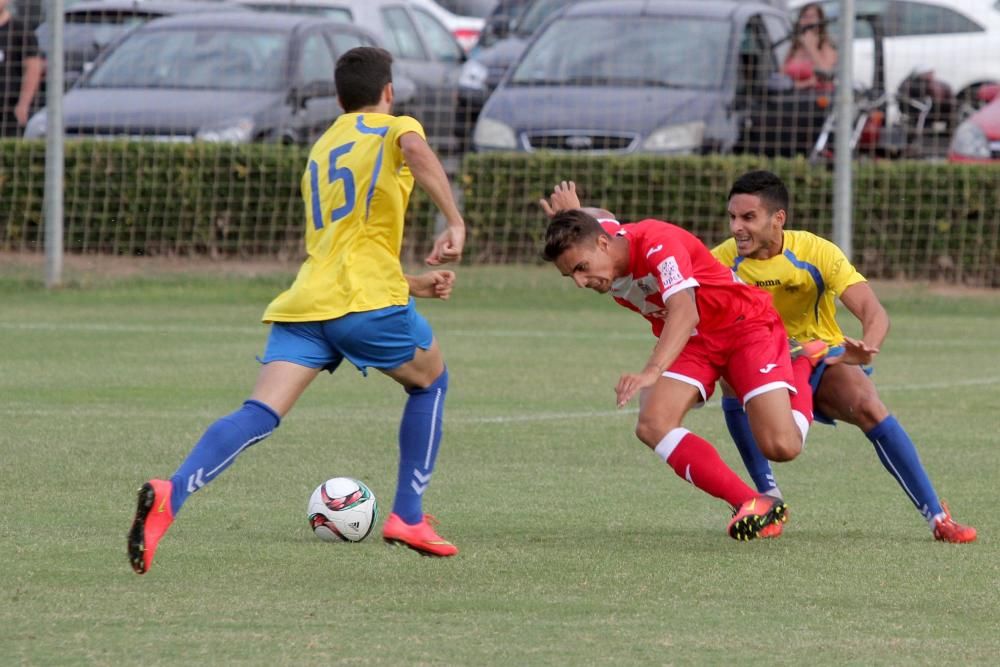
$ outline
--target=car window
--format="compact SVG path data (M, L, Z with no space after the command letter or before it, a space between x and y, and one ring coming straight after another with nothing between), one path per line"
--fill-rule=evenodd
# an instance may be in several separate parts
M424 10L414 7L413 12L417 26L435 60L447 62L460 62L462 58L461 48L448 31L440 22Z
M783 63L785 60L791 47L791 40L785 39L789 34L791 27L787 21L778 16L768 14L763 16L763 21L766 27L769 40L772 45L773 54L774 58L777 63Z
M948 8L915 2L897 2L897 9L898 15L895 36L902 36L983 32L983 27L962 15Z
M726 22L706 18L601 16L564 19L551 24L526 53L512 76L511 84L534 85L619 86L638 87L668 87L710 89L720 87L731 32ZM695 51L706 57L690 58Z
M517 34L527 37L534 33L545 21L551 15L558 9L570 3L572 0L535 0L525 11L523 16L517 23L515 30Z
M339 32L328 35L334 43L334 48L337 54L341 54L352 48L363 46L378 46L375 42L366 36L355 33Z
M282 3L254 3L249 6L253 9L259 11L289 13L301 14L313 16L319 16L340 22L353 23L353 16L349 8L295 3Z
M420 40L418 33L406 10L401 7L391 7L382 9L382 15L386 33L388 50L394 55L403 58L421 60L428 59Z
M287 60L287 43L285 34L271 31L207 28L140 29L129 36L96 68L82 85L93 88L135 87L140 88L242 90L279 90L283 85L283 74Z
M439 5L453 13L461 16L486 17L493 9L497 3L497 0L436 0Z
M872 15L879 15L882 19L886 37L894 34L891 25L892 17L889 16L889 5L888 0L858 0L855 4L855 16ZM830 22L827 27L827 33L835 40L837 36L840 12L840 0L829 0L822 5L825 15ZM873 38L871 24L866 20L855 20L855 37L859 39L864 38ZM795 21L798 10L791 14L791 21Z
M302 46L298 67L297 80L300 84L307 84L314 81L328 81L333 79L335 60L324 38L318 33L314 33L307 36Z
M739 93L748 94L760 90L767 80L770 74L776 70L775 56L761 17L758 15L750 17L743 31L740 43L740 54L737 89Z

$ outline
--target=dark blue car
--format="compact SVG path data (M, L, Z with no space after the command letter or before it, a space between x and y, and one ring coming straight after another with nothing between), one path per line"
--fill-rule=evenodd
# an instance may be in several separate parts
M482 110L472 139L475 150L535 151L539 150L625 153L638 152L683 154L742 150L761 109L780 95L780 64L788 47L789 21L784 13L768 4L730 0L597 0L566 5L543 25Z

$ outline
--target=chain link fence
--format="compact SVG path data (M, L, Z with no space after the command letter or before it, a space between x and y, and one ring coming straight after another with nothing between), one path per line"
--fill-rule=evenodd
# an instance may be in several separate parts
M711 244L726 237L725 197L732 180L748 168L770 168L790 182L794 202L790 225L830 236L835 122L832 102L840 85L853 89L852 125L854 252L859 268L874 277L902 277L998 286L1000 217L1000 3L996 0L858 0L855 43L837 44L839 3L764 2L505 0L476 4L493 13L478 18L479 42L467 52L429 0L248 0L244 3L200 0L84 0L67 3L65 18L65 248L72 253L233 257L297 257L302 251L299 183L309 147L340 112L331 78L338 54L357 45L382 45L395 54L396 111L418 117L446 165L470 227L470 257L476 262L534 262L544 221L535 203L559 180L575 179L585 197L627 218L658 217L686 225ZM22 2L0 32L3 111L0 145L0 250L26 253L42 251L46 117L44 63L50 31L37 4ZM426 199L416 192L410 210L407 252L418 258L435 232L436 216ZM845 48L852 49L853 82L840 83L834 73Z

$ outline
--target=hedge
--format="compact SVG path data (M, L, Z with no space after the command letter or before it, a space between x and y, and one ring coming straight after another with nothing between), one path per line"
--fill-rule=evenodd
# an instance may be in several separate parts
M127 255L199 255L237 257L295 257L302 253L302 205L298 184L308 155L304 148L273 145L188 144L72 141L65 145L64 243L68 252ZM831 170L795 160L716 156L692 157L467 154L455 175L469 229L468 260L493 263L536 262L545 220L535 202L560 180L574 179L587 203L604 205L624 220L657 217L681 224L712 245L727 236L726 194L734 178L752 168L769 168L784 178L794 198L789 226L831 236L833 183ZM859 269L871 277L935 279L1000 287L1000 166L885 161L856 163L854 179L854 252ZM40 253L43 242L44 143L9 139L0 143L0 250ZM406 242L407 260L426 252L439 222L427 198L417 190L410 205Z

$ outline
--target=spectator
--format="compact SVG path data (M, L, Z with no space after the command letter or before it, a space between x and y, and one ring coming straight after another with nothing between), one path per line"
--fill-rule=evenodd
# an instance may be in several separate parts
M9 0L0 0L0 98L2 105L0 112L0 137L15 137L20 136L28 119L32 102L39 89L43 71L44 61L39 51L36 37L27 22L22 19L13 17L9 9Z
M834 73L837 61L837 52L827 33L827 21L821 6L815 2L802 6L797 18L793 43L783 66L784 73L791 77L797 88L816 88L820 90L831 90Z

